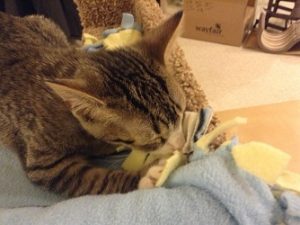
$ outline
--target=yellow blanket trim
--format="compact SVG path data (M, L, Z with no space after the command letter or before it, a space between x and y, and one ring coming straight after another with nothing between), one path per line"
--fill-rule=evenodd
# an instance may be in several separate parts
M124 30L118 31L117 33L113 33L102 39L99 39L96 37L87 33L83 33L83 45L85 46L95 44L100 44L102 43L104 47L105 48L109 50L113 50L118 48L132 45L136 43L142 39L142 34L141 32L134 29L126 29Z

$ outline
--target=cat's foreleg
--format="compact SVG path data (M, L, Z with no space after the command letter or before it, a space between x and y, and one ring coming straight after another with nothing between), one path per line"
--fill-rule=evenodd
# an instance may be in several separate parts
M82 155L73 155L71 156L64 156L55 160L50 163L45 164L35 163L37 164L32 163L29 167L26 168L27 175L31 181L37 184L42 185L56 192L65 193L70 196L77 196L91 194L125 193L137 189L138 183L140 179L139 175L120 170L111 170L97 167L88 162Z

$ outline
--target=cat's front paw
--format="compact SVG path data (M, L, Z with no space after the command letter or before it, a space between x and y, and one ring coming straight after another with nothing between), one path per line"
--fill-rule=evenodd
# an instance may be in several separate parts
M138 189L147 189L154 188L157 181L160 177L165 165L165 161L163 160L164 161L160 161L159 164L155 165L151 167L150 167L145 176L143 176L140 180L138 185Z

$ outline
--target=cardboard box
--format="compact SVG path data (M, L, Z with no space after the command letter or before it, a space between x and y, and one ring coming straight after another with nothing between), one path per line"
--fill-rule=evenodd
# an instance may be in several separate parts
M240 46L247 34L251 32L255 16L256 0L184 0L184 26L183 37L221 43L237 46Z

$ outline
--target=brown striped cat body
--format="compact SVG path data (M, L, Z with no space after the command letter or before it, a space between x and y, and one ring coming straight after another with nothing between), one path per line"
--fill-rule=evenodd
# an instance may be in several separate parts
M54 191L76 196L87 194L126 192L136 189L140 180L140 174L133 174L120 170L112 170L98 167L89 162L88 155L106 155L112 153L117 145L124 145L150 151L160 148L168 144L180 146L184 142L180 126L185 105L185 98L183 92L168 71L164 63L166 55L181 17L181 12L175 15L159 27L145 36L142 41L134 46L113 51L100 50L94 53L86 53L70 45L61 30L50 21L42 17L35 16L20 18L0 13L0 140L1 144L17 152L29 179L33 182Z

